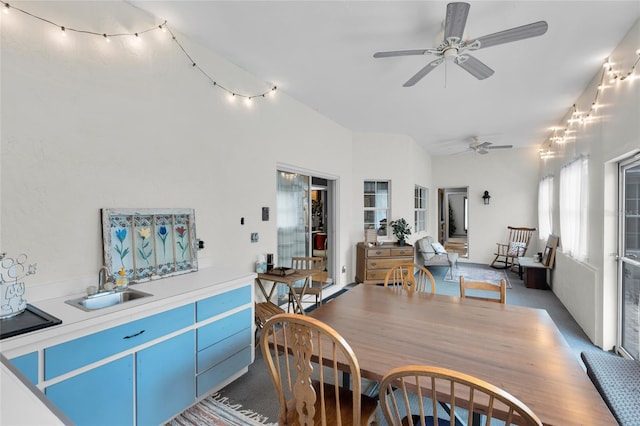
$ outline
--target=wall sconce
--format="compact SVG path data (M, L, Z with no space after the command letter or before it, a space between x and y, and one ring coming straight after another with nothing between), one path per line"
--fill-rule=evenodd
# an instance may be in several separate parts
M490 204L490 200L491 196L490 196L488 191L485 190L484 193L484 195L482 196L484 204L484 205L488 205Z

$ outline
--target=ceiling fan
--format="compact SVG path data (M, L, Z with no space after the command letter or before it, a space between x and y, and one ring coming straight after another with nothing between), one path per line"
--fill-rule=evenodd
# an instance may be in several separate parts
M512 148L512 145L495 145L491 142L479 142L478 137L473 137L474 141L469 144L468 150L471 150L478 154L488 154L489 150L498 149L505 149Z
M478 79L482 80L491 76L495 72L485 64L467 52L542 35L549 29L546 21L540 21L468 40L462 39L470 6L468 3L460 2L448 3L444 25L444 40L435 48L379 52L373 54L374 58L380 58L402 56L424 55L428 54L436 56L436 59L426 65L405 83L403 87L409 87L414 85L439 65L446 61L452 61Z

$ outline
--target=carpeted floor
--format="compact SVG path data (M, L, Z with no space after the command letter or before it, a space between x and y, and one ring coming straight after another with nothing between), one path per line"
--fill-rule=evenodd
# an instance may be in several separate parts
M466 281L484 281L492 283L499 284L501 279L505 279L507 283L507 287L511 287L509 275L505 269L496 269L473 266L469 266L469 264L461 264L456 267L452 268L449 273L448 269L442 279L443 281L455 283L459 283L459 277L463 276Z
M586 335L557 298L550 290L527 289L516 273L506 272L512 287L507 290L507 303L515 305L546 309L562 333L565 339L576 355L577 362L581 362L579 355L582 350L597 349L589 340ZM267 417L272 421L277 420L278 404L270 377L268 376L259 347L256 351L256 360L249 368L249 372L223 389L220 393L230 400ZM438 268L430 268L436 282L437 293L458 296L459 292L459 286L457 282L444 281L444 276L447 271L446 267ZM472 273L479 274L496 270L484 265L460 263L466 269L478 269Z

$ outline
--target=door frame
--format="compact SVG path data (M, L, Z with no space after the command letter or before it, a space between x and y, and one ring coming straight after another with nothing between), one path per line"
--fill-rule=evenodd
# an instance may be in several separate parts
M324 179L327 181L327 192L326 196L329 207L326 211L327 217L327 221L326 225L328 242L327 247L327 267L328 277L332 277L334 285L340 282L340 274L338 269L339 261L339 244L338 239L340 222L338 213L339 209L339 177L323 172L304 168L293 165L281 163L276 163L276 173L280 171L305 175L309 177L309 202L308 217L310 226L307 232L308 249L311 256L313 243L311 236L311 199L312 181L313 177Z

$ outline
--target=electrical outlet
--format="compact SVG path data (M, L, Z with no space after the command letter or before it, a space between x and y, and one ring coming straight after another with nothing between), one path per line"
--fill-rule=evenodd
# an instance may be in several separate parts
M256 233L251 233L251 242L254 243L258 242L259 240L259 235L256 231Z

